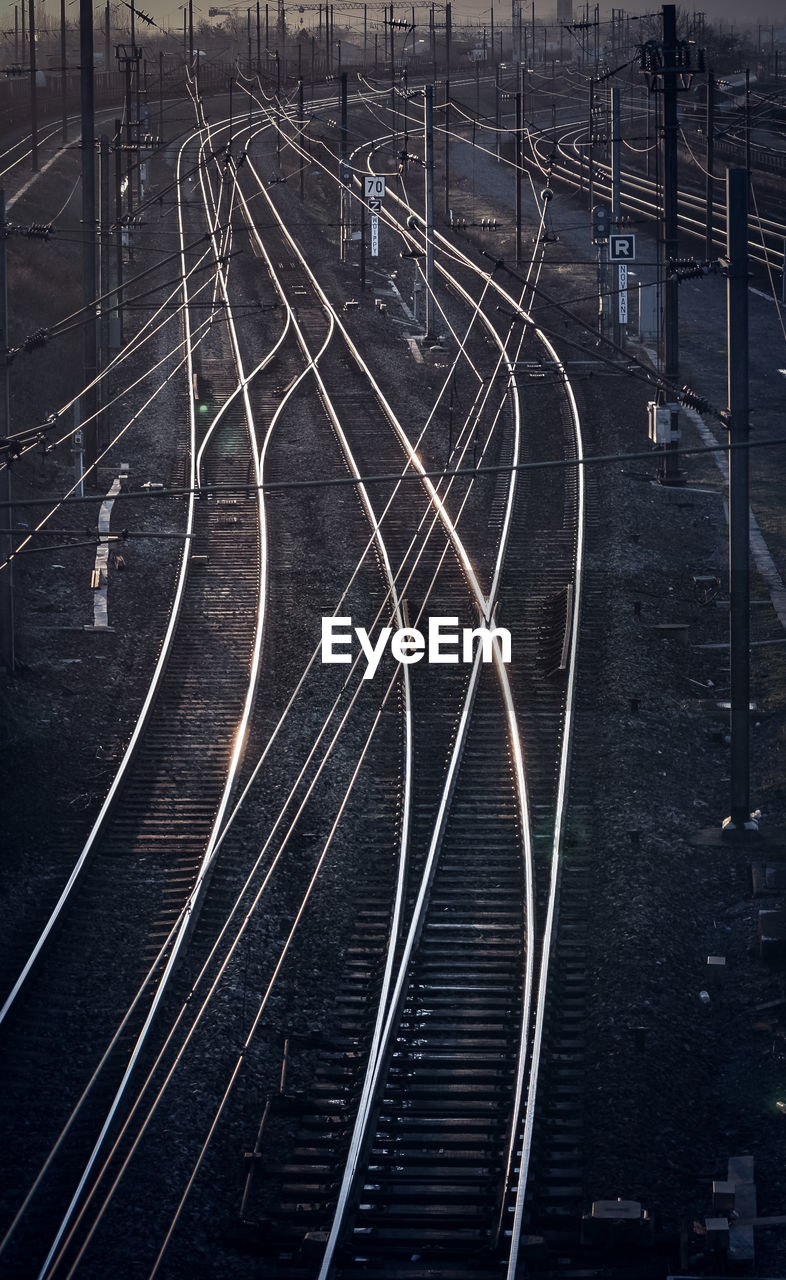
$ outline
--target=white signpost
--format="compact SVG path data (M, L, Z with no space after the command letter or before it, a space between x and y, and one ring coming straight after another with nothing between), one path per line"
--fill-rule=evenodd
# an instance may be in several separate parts
M371 215L370 220L370 255L375 258L379 256L379 214L381 210L381 202L385 195L386 187L384 176L372 175L364 175L364 198L367 203Z
M626 264L620 263L618 266L618 298L619 302L618 317L620 324L628 324L628 268Z

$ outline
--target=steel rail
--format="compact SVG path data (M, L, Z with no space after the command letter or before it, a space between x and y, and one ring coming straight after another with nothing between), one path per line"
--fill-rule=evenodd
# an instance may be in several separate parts
M318 368L319 360L325 355L336 328L337 314L322 295L321 299L329 324L328 335L323 346L316 355L312 354L280 279L256 226L238 181L237 194L248 226L266 263L271 278L287 310L287 315L308 364L300 379L313 372L321 398L338 438L347 463L358 482L357 489L383 563L394 615L400 627L405 627L405 618L389 556L381 528L340 420ZM410 676L408 664L403 664L405 704L405 739L404 784L402 806L401 837L398 858L397 884L391 926L392 936L397 938L404 904L412 797L413 743L413 719ZM274 213L275 208L254 166L247 160L246 169L251 172ZM300 253L281 222L280 227L295 252ZM383 994L389 984L390 978L387 965L383 980ZM391 967L393 951L391 947L390 958Z
M190 894L173 939L168 958L143 1024L88 1160L39 1273L38 1280L52 1274L50 1264L58 1265L57 1254L125 1095L181 951L190 932L195 912L207 882L215 844L237 772L259 672L264 616L267 570L266 527L263 490L257 489L257 517L260 542L260 571L254 641L247 690L219 805L195 884ZM254 421L248 396L248 383L257 371L247 379L244 374L227 293L223 315L230 332L253 454L256 485L261 483L260 461L254 433ZM190 467L190 487L195 486L198 456L194 455L195 421L193 397L189 394L189 418L191 434ZM193 379L187 287L184 279L184 312L188 341L187 366L190 388ZM183 570L179 584L184 586L194 539L189 536L184 553ZM178 184L178 221L181 246L185 245L181 192ZM213 236L212 242L218 262L219 278L225 291L225 271ZM188 535L193 534L195 496L190 494ZM175 630L173 613L167 633L167 654ZM187 139L178 152L178 174L185 149L193 139ZM266 365L274 355L269 351L261 364ZM128 751L121 765L121 769L128 758ZM164 668L160 658L158 670ZM148 696L152 703L152 686ZM177 603L183 598L180 590Z
M263 448L263 453L267 446L267 445L272 435L272 431L285 405L288 401L290 397L294 392L297 386L312 370L314 361L310 360L308 365L288 390L277 410L271 422L269 431L266 434L265 442ZM81 1247L79 1256L74 1264L74 1269L78 1264L79 1258L89 1242L94 1230L114 1192L122 1174L123 1170L121 1170L121 1174L119 1174L100 1210L98 1215L94 1222L86 1239L83 1243ZM412 752L411 741L411 728L408 724L407 731L407 760L406 773L411 780L411 756ZM160 1094L159 1094L145 1120L141 1131L134 1143L131 1153L133 1152L141 1134L144 1130L160 1098ZM407 790L407 795L405 798L404 812L403 819L405 832L408 828L408 821L409 801L408 796L411 789L411 782L410 786ZM104 1168L99 1174L91 1190L85 1205L83 1207L82 1211L83 1213L86 1206L90 1201L107 1166L106 1162ZM294 321L294 316L288 301L284 296L285 307L286 305L288 313L287 329L288 329L290 321ZM406 851L402 861L402 875L406 862ZM332 326L331 329L326 340L325 347L329 343L332 332ZM124 1133L129 1120L125 1120L121 1134ZM225 832L225 828L221 833L218 843L222 840ZM254 907L257 907L259 900L259 894L255 900ZM406 685L408 686L408 672L405 672ZM407 696L406 700L408 706L410 702L408 691L407 690ZM132 1109L132 1114L139 1102L139 1098ZM190 1031L185 1043L187 1043L192 1033ZM123 1167L124 1169L129 1157L127 1157ZM357 470L355 467L355 474L358 475ZM270 357L266 357L266 362L268 361ZM352 460L352 465L354 468L354 460ZM211 426L211 432L214 427ZM404 849L407 849L404 844ZM227 123L225 121L221 123ZM67 1246L68 1241L66 1241Z
M370 1054L361 1103L335 1216L320 1274L326 1274L330 1268L349 1202L386 1046L390 1041L399 1007L406 993L407 958L401 963L382 1038L375 1058ZM419 918L413 918L405 950L405 958L411 954L420 927L446 819L453 787L466 736L477 679L477 664L465 697L459 732L456 737L419 897ZM504 663L497 661L497 669L503 690L516 769L516 779L522 831L525 846L524 859L527 882L528 920L534 920L534 895L531 832L521 745L513 708L513 700ZM334 311L336 321L354 358L371 382L376 395L407 454L421 475L425 469L362 358ZM470 566L467 554L443 503L427 478L423 477L430 496L453 543L466 570ZM330 304L278 214L255 169L250 165L273 213L277 218L293 249L299 256L325 306ZM495 604L499 575L495 573L492 597L485 599L473 570L470 580L477 603L483 617L489 620ZM524 999L528 1024L532 981L532 949L528 947ZM518 393L514 369L508 361L515 406L517 456L520 436ZM508 514L498 552L498 565L504 556L510 522ZM514 471L509 488L507 511L511 511L515 488ZM380 1002L377 1023L378 1027L385 1006ZM488 327L499 343L499 337L490 322Z
M179 618L188 571L193 534L196 478L195 465L195 419L193 402L189 396L189 431L188 446L189 468L189 496L184 533L184 545L169 622L148 690L128 744L115 776L80 854L55 906L20 974L0 1009L0 1026L5 1019L31 972L56 924L60 918L73 889L103 829L121 785L133 759L164 672ZM193 372L191 359L190 318L185 308L184 319L188 343L187 352L187 367L190 386ZM184 259L181 255L182 289L186 299L188 275Z
M384 1051L394 1031L397 1012L406 993L406 977L409 961L421 927L437 853L469 723L469 702L475 693L477 668L474 669L451 760L418 900L418 908L413 918L386 1024L383 1042L375 1060L369 1059L362 1100L362 1110L358 1115L353 1136L350 1156L343 1179L337 1208L320 1271L320 1280L325 1280L330 1272L335 1249L342 1232L361 1152L366 1140L365 1131L370 1118L372 1102L377 1090L384 1058ZM534 921L534 894L531 888L532 865L531 830L526 801L526 784L519 732L506 669L496 653L496 662L503 688L516 767L517 788L522 811L522 829L525 841L525 865L527 877L528 920ZM525 1072L530 1017L531 981L525 980L524 1004L516 1095L517 1113L512 1120L507 1185L511 1177L520 1100ZM515 486L509 488L505 534L498 552L498 567L504 557ZM442 272L467 299L466 291L440 266ZM528 944L527 951L528 972L533 961L534 949ZM574 594L575 608L578 611L580 592ZM495 575L495 592L499 577L498 571ZM401 232L415 244L414 238Z
M578 645L581 614L584 558L585 488L583 468L577 467L577 530L570 654L558 778L558 786L546 922L542 941L540 974L535 1014L535 1028L531 1038L527 1098L523 1123L522 1144L507 1273L507 1280L515 1280L526 1195L537 1092L537 1086L546 1016L547 992L551 953L557 922L557 906L562 866L562 851L568 793L568 779L575 715ZM532 325L533 331L543 344L559 375L568 401L574 432L578 459L583 458L583 436L577 402L566 370L554 346L519 301L442 234L435 231L435 240L491 284L508 306L512 307L523 320ZM527 1021L522 1017L522 1047L519 1060L521 1069L517 1078L517 1103L519 1107L525 1083L524 1074L527 1064L525 1041L530 1035ZM514 1173L516 1128L514 1124L505 1185L510 1188Z
M348 1211L386 1056L396 1027L405 995L410 961L422 929L428 898L455 783L470 723L479 670L480 651L478 651L463 706L415 908L401 958L395 987L390 998L383 1030L384 1001L380 1001L373 1044L369 1058L348 1157L332 1225L320 1271L320 1280L325 1280L331 1271L335 1250L343 1232ZM502 689L508 722L508 732L512 746L523 839L528 921L534 921L534 894L531 831L522 748L508 676L495 640L495 665ZM499 544L491 592L486 600L477 585L474 594L483 616L489 620L495 604L501 567L506 551L516 485L514 472L509 483L503 532ZM532 980L533 948L528 944L523 998L524 1003L523 1026L529 1026ZM513 365L508 359L508 370L514 392L515 416L514 457L518 458L520 443L520 420L518 392ZM487 327L493 335L506 359L505 348L494 326L486 320ZM451 281L469 304L474 305L471 298L457 281ZM346 339L357 361L363 361L347 334ZM456 531L452 521L446 528L455 544ZM401 429L396 422L391 422L400 440ZM387 416L392 416L385 400ZM462 546L462 559L468 559ZM267 197L274 214L275 208Z
M622 174L622 205L630 210L653 219L653 201L658 196L658 185L654 181L627 171ZM571 146L577 152L581 135L587 130L585 125L574 124L561 135L558 144L565 163L552 168L552 172L579 190L584 186L583 166L580 157L574 158L567 149ZM749 252L751 257L762 265L779 268L782 262L784 238L786 234L786 225L769 218L763 217L756 222L761 225L762 234L776 240L774 245L762 245L758 239L749 238ZM680 211L678 216L681 226L689 233L702 236L706 229L705 220L689 216L695 211L702 213L706 206L701 194L683 190L679 197ZM610 198L611 192L610 168L603 162L595 161L595 184L598 191ZM716 200L713 204L715 219L715 239L720 246L725 246L725 204ZM545 159L537 148L547 140L545 135L534 138L530 132L531 145L541 160Z

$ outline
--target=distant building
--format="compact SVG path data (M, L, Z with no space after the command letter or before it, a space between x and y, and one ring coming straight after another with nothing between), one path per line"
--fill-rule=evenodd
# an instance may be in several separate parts
M573 20L573 0L557 0L557 19L558 23L571 23Z

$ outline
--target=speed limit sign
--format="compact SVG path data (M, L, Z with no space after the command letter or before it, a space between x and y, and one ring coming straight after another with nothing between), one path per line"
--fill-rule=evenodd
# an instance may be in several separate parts
M364 175L364 195L365 199L382 199L385 195L385 177L374 175Z

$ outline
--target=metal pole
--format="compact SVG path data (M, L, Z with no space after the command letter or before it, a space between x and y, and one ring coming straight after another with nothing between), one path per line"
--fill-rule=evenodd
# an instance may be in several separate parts
M743 831L750 823L749 702L750 698L749 611L749 535L748 370L748 170L730 167L727 172L727 335L729 442L733 446L729 452L729 557L731 745L731 810L728 827Z
M444 177L445 217L450 220L450 77L452 18L451 2L447 2L445 13L445 38L446 56L445 91L445 112L444 116L445 126Z
M347 72L342 72L340 76L340 152L341 162L340 166L343 172L346 163L348 146L347 111ZM342 172L339 188L340 202L340 260L345 262L346 256L347 188Z
M38 170L38 123L37 100L36 34L35 25L35 0L29 0L30 86L31 142L31 168L34 172ZM92 11L91 13L91 32L92 30Z
M395 154L397 146L397 125L396 92L395 86L396 80L394 49L394 34L392 12L392 4L391 6L390 31L390 77L391 87L390 91L391 101L392 125L392 145Z
M495 67L495 150L498 163L501 163L501 139L500 135L501 123L500 79L500 67L498 62Z
M275 51L276 71L276 161L277 173L280 174L281 164L281 67L278 49Z
M678 128L677 105L676 38L676 9L674 4L665 4L663 8L663 162L664 184L664 262L678 258L678 161L677 140ZM678 280L665 271L664 327L664 372L668 381L677 380L679 372L679 345Z
M61 127L62 141L65 146L68 140L67 101L67 67L66 44L66 23L65 0L60 1L60 49L61 71L61 112L62 118Z
M748 413L748 169L728 169L726 177L726 246L728 269L726 288L729 443L741 446L728 451L728 592L730 604L731 746L731 814L727 825L741 832L750 822L750 769L749 746L750 661L749 560L750 548L749 493Z
M83 384L85 389L80 399L80 421L87 424L84 428L86 468L92 467L90 483L93 488L98 484L94 464L97 458L97 431L95 418L96 398L95 380L96 374L96 330L95 317L96 273L95 163L94 74L93 39L93 0L80 0L81 138L83 301L88 318L83 327Z
M594 173L593 169L594 127L594 92L595 84L594 79L590 77L589 86L589 131L587 151L588 163L588 206L591 211L594 206Z
M750 175L751 170L751 106L750 83L750 69L746 67L745 74L745 139L746 169Z
M0 436L7 436L11 430L8 343L7 243L6 230L5 191L0 188ZM13 564L9 561L5 568L0 570L0 658L9 672L13 673L15 665L13 580ZM7 464L0 472L0 501L10 504L12 496L11 483L11 467ZM8 560L13 549L12 534L0 535L0 560ZM2 521L9 529L13 529L13 507L2 507Z
M300 141L302 147L302 136L304 129L304 91L303 80L302 76L298 80L298 118L300 134ZM301 156L299 189L301 203L304 199L304 188L305 158Z
M159 50L159 111L158 134L158 146L163 145L163 116L164 106L163 83L163 51Z
M707 73L706 132L706 206L705 218L706 226L705 256L708 261L712 259L714 254L713 234L714 228L714 205L713 201L714 175L714 102L715 92L714 73L711 67Z
M360 286L363 291L366 287L366 206L365 199L361 196L360 205Z
M259 75L261 66L261 25L260 0L256 0L256 66L255 70L257 75Z
M109 162L109 138L105 135L100 136L100 192L99 287L98 294L104 299L100 305L100 370L104 370L109 362L109 325L110 301L103 296L109 292L111 286L109 274L109 189L110 185ZM100 421L101 425L99 444L102 448L109 442L108 411L105 406L105 384L103 379L99 386L102 412Z
M521 265L522 213L521 184L522 168L522 96L520 88L515 97L515 128L514 151L515 175L515 211L516 233L516 267Z
M612 172L612 228L618 228L620 220L621 171L620 167L621 155L620 89L612 86L611 93L611 150ZM613 320L612 331L614 343L619 347L621 336L619 317L619 297L612 284L613 292L611 302Z
M193 75L194 53L193 9L193 0L188 0L188 36L189 58L189 68Z
M117 231L116 246L116 310L118 334L118 343L122 346L123 313L122 311L123 297L122 285L123 279L122 207L122 144L121 121L117 118L114 122L115 178L115 222Z
M434 85L426 84L425 89L425 105L424 118L425 140L425 204L426 226L426 321L425 325L426 339L435 335L434 318L434 226L433 203L434 168L433 98Z

